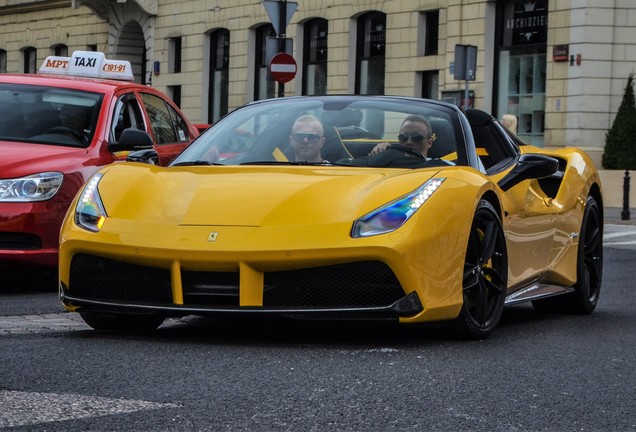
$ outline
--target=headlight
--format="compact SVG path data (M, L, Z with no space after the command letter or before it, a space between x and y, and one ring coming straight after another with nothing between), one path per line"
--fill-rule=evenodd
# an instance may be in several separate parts
M63 180L63 174L58 172L44 172L16 179L0 179L0 202L29 202L44 201L53 197L59 189Z
M101 228L107 215L98 192L98 185L103 175L98 173L91 177L81 193L76 206L74 220L77 225L93 232L98 232Z
M445 179L443 178L432 178L414 191L375 210L360 218L354 222L351 234L353 238L372 236L391 232L397 229L405 223L426 201L439 187Z

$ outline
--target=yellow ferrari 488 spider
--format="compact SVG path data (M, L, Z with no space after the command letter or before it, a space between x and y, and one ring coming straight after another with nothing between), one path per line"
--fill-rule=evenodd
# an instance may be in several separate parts
M60 234L60 298L67 310L77 311L92 328L131 331L156 329L165 318L192 315L277 315L308 318L393 319L405 324L444 321L458 334L468 338L486 338L498 324L504 306L530 300L537 310L588 314L595 309L601 288L603 208L600 178L590 158L578 148L550 150L527 145L487 113L432 100L385 96L325 96L281 98L255 102L235 110L200 136L167 167L155 166L156 156L139 130L125 132L138 137L139 149L124 162L104 167L85 184L68 212Z

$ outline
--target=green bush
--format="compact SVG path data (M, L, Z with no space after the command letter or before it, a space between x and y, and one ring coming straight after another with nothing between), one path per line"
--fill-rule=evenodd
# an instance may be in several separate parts
M610 129L606 134L606 140L602 162L603 168L610 169L615 169L636 170L636 104L633 85L634 73L629 75L623 98L615 119Z

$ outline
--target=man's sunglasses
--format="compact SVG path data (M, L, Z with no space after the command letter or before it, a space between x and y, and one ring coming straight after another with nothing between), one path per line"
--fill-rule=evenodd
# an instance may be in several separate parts
M311 144L315 144L319 142L322 137L320 134L312 133L307 133L297 132L292 134L292 138L295 143L300 144L306 140L307 140L307 142Z
M425 139L423 135L419 134L415 134L411 135L407 134L398 134L398 139L401 144L406 144L409 140L410 139L413 143L418 144L419 144L423 143L424 139Z

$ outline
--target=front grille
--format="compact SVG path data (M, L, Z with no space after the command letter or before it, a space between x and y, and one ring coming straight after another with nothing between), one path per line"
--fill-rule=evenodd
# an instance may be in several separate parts
M378 307L391 305L406 295L397 279L388 266L380 262L369 261L286 271L265 273L263 304L264 308L337 308ZM239 307L239 273L194 272L184 271L182 275L185 305L230 306Z
M97 300L144 303L149 304L172 304L172 296L169 270L147 267L79 253L72 258L70 273L70 289L69 294L74 297L90 300Z
M317 308L342 307L367 307L388 306L402 298L405 294L399 282L389 267L384 263L373 261L368 261L304 269L265 273L264 307L313 307Z
M7 250L37 250L41 249L41 241L39 237L33 234L12 232L0 232L0 249Z
M368 261L286 271L264 273L263 307L274 309L280 308L295 309L364 308L387 307L402 299L405 294L399 282L389 267L381 262ZM141 266L83 254L78 254L72 258L69 296L78 299L111 302L130 302L136 304L172 305L172 297L169 270ZM239 308L239 273L182 271L184 307Z
M239 273L211 272L182 271L182 281L184 300L184 304L219 306L239 306Z

